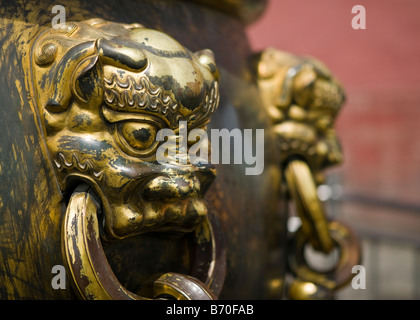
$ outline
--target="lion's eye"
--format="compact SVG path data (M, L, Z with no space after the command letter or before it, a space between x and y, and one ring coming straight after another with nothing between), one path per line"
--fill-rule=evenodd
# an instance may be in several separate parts
M146 123L131 122L127 122L122 125L120 131L122 135L130 146L136 149L140 150L144 150L150 147L156 140L156 133L157 135L156 129L153 125Z
M117 141L124 152L130 155L135 156L148 156L152 154L154 150L158 143L158 141L156 141L156 137L158 128L153 124L147 122L133 121L122 121L117 124L117 137Z

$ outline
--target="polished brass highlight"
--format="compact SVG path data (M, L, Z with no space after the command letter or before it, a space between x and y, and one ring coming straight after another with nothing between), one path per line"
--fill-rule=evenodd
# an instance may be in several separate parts
M320 285L318 285L313 282L300 280L301 279L294 279L289 286L288 291L288 298L292 300L331 300L333 297L330 290Z
M210 289L209 291L204 284L195 278L181 274L169 273L155 276L150 282L146 282L138 292L147 296L152 296L156 299L166 299L189 300L216 300L217 298Z
M273 130L278 140L278 147L281 151L280 164L284 170L288 190L302 223L300 228L294 236L294 244L290 251L290 268L297 278L289 287L289 297L293 299L304 299L331 298L334 291L348 284L352 277L351 268L360 262L361 253L357 239L351 230L337 222L329 222L317 194L317 184L323 182L322 170L342 161L341 149L334 128L334 121L345 99L344 91L339 83L322 63L310 57L298 57L284 51L268 48L257 55L256 69L259 89L263 103L273 122ZM334 248L338 248L340 257L336 265L326 273L311 268L304 257L304 247L310 244L315 250L329 254Z

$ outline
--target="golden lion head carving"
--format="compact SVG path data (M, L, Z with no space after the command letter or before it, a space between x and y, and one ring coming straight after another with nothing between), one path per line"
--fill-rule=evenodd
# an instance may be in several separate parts
M179 121L186 121L189 128L205 128L219 101L218 74L212 51L204 50L193 53L166 34L135 24L130 25L108 22L98 19L67 23L64 29L46 28L36 40L32 52L32 70L35 95L43 123L48 148L61 190L70 193L81 181L90 184L100 199L102 214L102 226L108 239L123 238L144 232L169 230L190 231L207 215L207 208L201 197L215 176L215 169L209 165L175 164L160 165L156 162L155 154L157 146L156 135L160 129L168 128L177 133Z

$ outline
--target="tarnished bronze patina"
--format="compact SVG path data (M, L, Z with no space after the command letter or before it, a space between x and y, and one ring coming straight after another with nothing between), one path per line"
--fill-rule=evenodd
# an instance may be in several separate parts
M0 299L253 299L308 298L324 296L349 281L345 271L359 257L355 239L327 220L314 192L319 175L325 167L340 162L341 152L333 129L333 121L344 99L341 86L320 63L271 49L255 55L248 44L244 27L263 13L266 0L214 1L121 0L104 2L95 0L87 2L70 1L65 4L66 22L59 26L52 25L54 1L29 1L5 2L0 8L0 109ZM178 134L184 126L187 130L236 129L264 129L264 171L259 175L244 175L246 164L190 163L179 151L166 163L158 162L157 151L162 142L156 137L163 128ZM307 242L325 253L338 244L355 259L341 260L337 268L326 275L315 275L307 269L301 253ZM302 218L302 229L296 236L290 263L297 277L286 296L288 194L293 198ZM65 288L53 288L52 270L55 265L66 266Z

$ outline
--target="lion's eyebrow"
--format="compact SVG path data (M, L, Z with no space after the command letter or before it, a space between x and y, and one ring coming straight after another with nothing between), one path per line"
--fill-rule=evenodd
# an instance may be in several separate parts
M110 122L113 123L123 121L128 121L132 120L134 121L145 122L156 123L156 121L160 122L163 126L163 121L154 115L145 113L134 112L120 111L113 110L107 107L108 106L103 106L102 109L102 113L105 119Z

